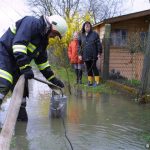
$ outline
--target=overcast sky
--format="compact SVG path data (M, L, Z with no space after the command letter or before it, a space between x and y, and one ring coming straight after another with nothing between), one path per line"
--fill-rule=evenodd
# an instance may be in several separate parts
M0 37L4 32L12 23L26 15L31 15L29 8L27 5L27 0L1 0L0 7ZM128 0L128 3L124 6L126 9L126 14L129 13L136 12L148 9L150 9L150 5L149 0Z
M1 0L0 7L0 34L1 36L3 32L4 34L4 32L12 23L26 15L31 15L29 8L28 8L26 0Z
M148 9L150 9L150 4L149 0L128 0L128 2L126 6L123 7L126 7L128 11L126 12L133 13L131 12L136 12Z

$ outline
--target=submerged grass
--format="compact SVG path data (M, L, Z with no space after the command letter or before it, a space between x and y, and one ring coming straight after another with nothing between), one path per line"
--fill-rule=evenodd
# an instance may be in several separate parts
M84 72L83 75L82 80L82 84L76 84L76 78L75 73L73 69L69 68L56 67L52 66L54 67L52 67L55 72L56 75L60 77L58 78L61 78L65 83L70 84L70 87L78 88L84 90L84 91L88 91L96 93L99 92L104 93L115 94L117 91L111 88L107 83L103 83L96 87L91 86L93 87L91 87L87 86L87 74L86 76Z
M145 140L144 141L147 143L146 146L148 144L149 147L146 148L150 148L150 133L149 132L145 132L141 134L141 138Z
M108 84L104 83L103 83L98 86L94 87L92 86L90 87L85 84L80 85L76 85L75 87L80 88L88 92L92 91L94 93L100 92L101 93L106 93L113 94L117 93L117 91L111 88Z

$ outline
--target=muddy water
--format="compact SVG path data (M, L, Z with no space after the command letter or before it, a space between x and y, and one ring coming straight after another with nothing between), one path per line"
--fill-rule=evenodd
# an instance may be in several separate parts
M88 93L79 90L75 90L71 96L68 95L66 115L64 119L65 123L65 129L61 119L53 119L49 118L50 100L51 91L49 90L48 86L33 80L30 83L30 98L28 99L27 110L29 119L28 123L17 122L15 131L11 146L11 150L72 150L66 138L64 132L66 128L67 135L72 145L74 150L146 150L145 146L147 142L144 135L150 134L150 116L149 118L150 110L150 105L140 105L134 102L132 98L121 93L113 95L104 94L96 93L98 94ZM5 105L9 102L7 102L3 105Z

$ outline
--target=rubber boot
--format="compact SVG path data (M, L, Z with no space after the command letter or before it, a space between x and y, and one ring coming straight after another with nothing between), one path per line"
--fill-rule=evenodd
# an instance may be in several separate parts
M1 105L5 96L5 94L4 96L1 92L0 95L0 105Z
M26 109L26 101L24 97L20 107L19 113L17 119L17 121L27 122L28 121L28 117Z
M92 86L93 82L93 77L92 76L88 76L88 86Z
M79 79L78 83L81 84L82 84L82 70L80 69L78 70L79 74L78 72L79 78L77 79Z
M76 84L80 83L79 82L79 70L77 69L75 69L76 77Z
M3 100L7 94L9 90L9 87L5 86L7 85L1 84L0 85L0 106L2 104Z
M100 77L98 76L93 77L95 78L95 83L92 85L95 87L99 85L100 83Z

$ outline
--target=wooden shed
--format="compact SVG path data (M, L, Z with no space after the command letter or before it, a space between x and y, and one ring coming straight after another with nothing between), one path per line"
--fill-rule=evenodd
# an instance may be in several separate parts
M129 14L111 18L107 19L104 20L94 25L93 24L93 29L97 32L99 33L101 41L103 41L104 36L105 32L105 25L107 24L111 24L111 38L110 53L110 57L109 70L115 69L115 70L120 72L122 76L123 76L129 79L133 79L140 80L143 66L144 53L146 37L147 37L148 30L150 18L150 9L143 11ZM104 65L100 65L101 67ZM103 68L100 69L103 70Z

